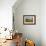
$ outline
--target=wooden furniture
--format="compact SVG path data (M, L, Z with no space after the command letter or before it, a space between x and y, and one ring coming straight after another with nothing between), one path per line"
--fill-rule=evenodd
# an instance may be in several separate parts
M15 33L15 35L11 37L14 39L16 39L16 38L19 34L19 37L22 37L22 33Z
M22 33L15 33L15 36L14 34L13 39L15 39L16 46L21 46L22 44Z

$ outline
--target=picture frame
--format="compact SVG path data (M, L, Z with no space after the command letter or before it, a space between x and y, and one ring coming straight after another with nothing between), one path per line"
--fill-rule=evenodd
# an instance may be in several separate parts
M23 18L23 24L26 25L35 25L36 23L36 15L24 15Z

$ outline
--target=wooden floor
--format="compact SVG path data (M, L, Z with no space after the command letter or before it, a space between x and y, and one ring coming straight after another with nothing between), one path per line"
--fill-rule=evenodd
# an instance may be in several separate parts
M5 42L1 45L0 46L16 46L15 43L15 39L11 40L6 40L6 42Z

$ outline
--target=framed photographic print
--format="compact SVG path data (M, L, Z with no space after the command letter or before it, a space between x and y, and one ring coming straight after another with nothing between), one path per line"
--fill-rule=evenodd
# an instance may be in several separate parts
M23 24L26 25L35 25L36 23L36 15L24 15L23 18Z

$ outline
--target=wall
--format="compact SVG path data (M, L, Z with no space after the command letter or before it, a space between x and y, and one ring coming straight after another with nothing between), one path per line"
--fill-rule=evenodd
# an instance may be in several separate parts
M41 38L42 42L42 46L46 46L46 0L42 0L41 3L41 37L42 39Z
M23 1L19 0L21 1L18 0L19 3L15 3L15 5L13 7L14 21L15 19L14 25L15 23L15 31L18 30L18 32L22 32L23 33L23 37L29 39L34 40L36 45L37 46L41 46L41 18L40 20L41 14L40 15L41 11L41 1L39 0L21 0ZM23 15L36 15L36 25L24 25L23 22Z

